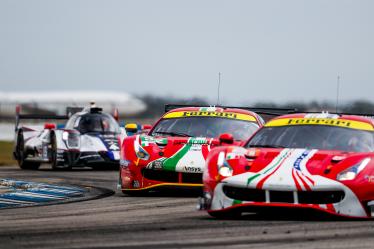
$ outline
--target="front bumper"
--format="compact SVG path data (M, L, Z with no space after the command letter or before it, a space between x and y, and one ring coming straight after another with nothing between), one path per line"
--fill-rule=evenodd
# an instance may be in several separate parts
M308 191L284 191L260 189L252 189L245 187L240 187L219 183L216 187L213 194L209 193L204 193L204 199L200 201L199 205L201 209L206 209L210 213L214 213L225 212L233 210L238 210L241 212L256 212L262 209L280 208L283 209L311 209L339 216L355 218L368 218L372 217L369 211L370 207L360 202L355 194L349 188L335 189L323 189ZM374 202L368 202L372 204L372 208L374 212ZM238 192L233 193L233 188Z
M126 167L120 167L120 184L122 191L146 191L155 189L159 190L168 189L197 189L201 190L203 185L202 182L202 174L196 173L186 173L170 171L160 170L156 170L144 168L136 168L135 170L131 170Z
M65 165L74 166L78 167L81 166L81 167L88 166L99 166L103 165L112 166L119 166L119 160L114 160L109 156L107 152L103 151L104 152L90 152L70 151L63 151L58 157L61 163Z

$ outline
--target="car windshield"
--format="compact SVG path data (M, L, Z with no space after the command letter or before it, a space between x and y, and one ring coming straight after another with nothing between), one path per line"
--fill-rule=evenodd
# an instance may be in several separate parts
M119 133L119 126L115 120L109 115L105 114L91 114L91 113L82 116L76 120L76 125L74 128L78 130L82 133L98 132L101 133Z
M374 151L374 132L355 129L332 126L312 125L294 125L292 126L268 127L264 127L260 130L247 142L246 147L261 147L284 148L305 148L310 149L335 150L357 152L369 152Z
M235 140L245 140L249 138L258 128L257 124L253 122L241 120L213 117L185 117L183 118L176 118L164 119L159 122L156 127L152 130L150 135L155 136L162 136L166 135L177 136L200 137L208 137L212 138L219 137L219 135L224 133L228 133L232 134Z

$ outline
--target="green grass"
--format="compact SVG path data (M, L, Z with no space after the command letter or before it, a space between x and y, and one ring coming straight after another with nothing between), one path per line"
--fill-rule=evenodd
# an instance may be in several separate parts
M13 151L13 142L1 141L0 142L0 166L3 165L12 165L16 164L16 161L14 160L12 155Z

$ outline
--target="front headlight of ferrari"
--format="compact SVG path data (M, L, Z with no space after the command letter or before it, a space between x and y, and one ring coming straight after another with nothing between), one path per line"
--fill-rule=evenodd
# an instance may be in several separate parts
M218 158L217 162L218 172L221 176L225 177L229 177L233 175L233 170L226 160L224 152L220 152Z
M370 161L370 158L365 158L365 159L351 167L341 172L337 175L337 180L342 181L349 180L353 180L367 165Z

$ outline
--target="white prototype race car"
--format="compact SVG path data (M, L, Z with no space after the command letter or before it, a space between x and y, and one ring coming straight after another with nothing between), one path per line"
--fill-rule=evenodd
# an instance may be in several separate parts
M122 139L127 136L125 129L121 128L114 117L119 115L112 115L102 112L102 108L93 106L85 108L67 108L68 116L46 115L20 114L20 107L17 107L16 112L15 138L14 155L21 169L38 169L41 163L50 163L53 169L69 169L76 166L88 166L94 168L114 168L119 166L120 152L120 148L119 144ZM38 120L68 120L63 128L53 123L46 123L43 125L20 125L20 121L25 120L29 120L33 119Z

